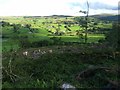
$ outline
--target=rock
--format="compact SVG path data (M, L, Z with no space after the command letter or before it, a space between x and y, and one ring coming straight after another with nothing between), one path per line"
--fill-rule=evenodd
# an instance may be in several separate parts
M28 52L26 51L22 53L24 54L23 55L27 56L28 54Z
M40 48L38 51L41 52Z
M42 53L41 51L41 54L45 54L46 52L47 51L43 51Z
M67 90L72 89L70 90L75 90L75 87L67 83L65 83L60 87L64 90Z
M49 49L49 53L52 53L54 51L50 50Z

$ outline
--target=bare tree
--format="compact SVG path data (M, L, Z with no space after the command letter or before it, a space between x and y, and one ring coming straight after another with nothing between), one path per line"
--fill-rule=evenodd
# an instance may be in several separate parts
M88 35L88 23L89 11L89 2L87 0L87 11L83 11L81 10L78 12L86 14L85 19L86 23L85 30L85 43L87 43L88 37L87 39Z

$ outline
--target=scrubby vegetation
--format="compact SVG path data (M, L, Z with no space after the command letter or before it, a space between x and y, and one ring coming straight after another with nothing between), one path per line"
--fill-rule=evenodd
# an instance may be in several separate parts
M55 15L47 17L1 17L2 19L1 23L2 27L2 61L3 79L2 84L3 88L60 88L63 83L69 83L78 88L116 88L120 87L119 82L120 78L118 73L120 72L119 68L118 68L120 61L119 62L120 56L120 46L119 29L118 31L119 26L119 22L115 21L105 21L98 18L93 17L89 17L88 21L87 40L87 44L85 41L85 29L84 24L85 20L84 17L60 16Z

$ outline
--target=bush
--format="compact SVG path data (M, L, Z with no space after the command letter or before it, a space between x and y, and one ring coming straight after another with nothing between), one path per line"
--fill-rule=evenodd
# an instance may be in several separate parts
M120 29L120 24L118 23L113 23L112 29L106 36L106 40L109 44L111 46L116 49L120 51L120 38L119 35L120 37L120 32L119 27Z
M39 47L52 45L52 42L51 42L47 40L43 40L41 41L33 42L31 43L31 47Z
M31 46L31 42L28 40L28 36L22 36L20 37L19 38L19 46L22 48L29 48Z

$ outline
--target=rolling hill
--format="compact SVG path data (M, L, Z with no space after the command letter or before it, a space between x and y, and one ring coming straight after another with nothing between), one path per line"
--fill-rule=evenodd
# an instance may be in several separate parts
M92 17L102 20L111 21L118 21L120 15L107 14L100 14L96 15L89 16Z

